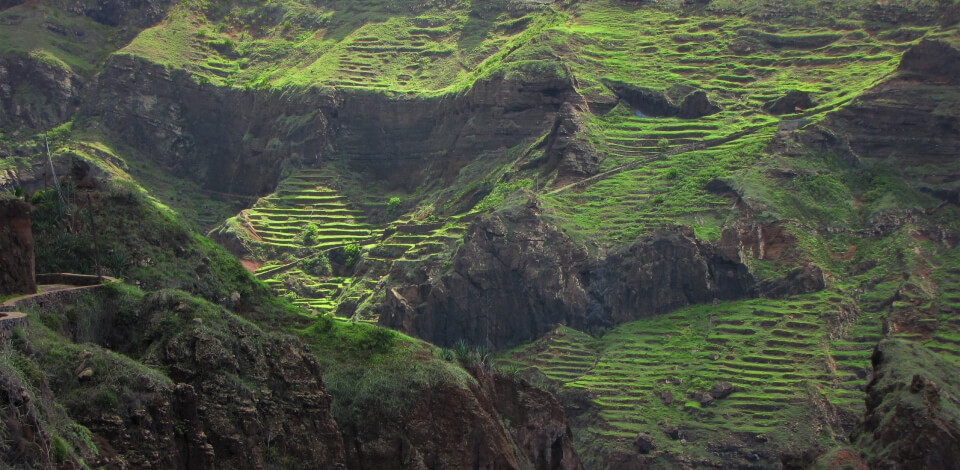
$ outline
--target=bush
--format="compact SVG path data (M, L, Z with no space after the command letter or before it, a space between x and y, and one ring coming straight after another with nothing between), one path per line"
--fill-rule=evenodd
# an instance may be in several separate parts
M310 223L295 237L295 242L300 245L306 247L311 247L319 243L319 228L315 223Z
M314 255L301 261L300 266L303 271L308 274L319 277L327 276L332 273L330 263L325 253L321 252Z
M399 197L391 197L387 204L387 210L389 214L394 215L398 215L401 209L402 202Z
M396 341L396 335L392 330L385 328L380 327L373 328L366 332L365 336L359 341L359 345L362 350L376 354L383 354L390 351Z
M346 257L344 264L346 266L352 266L358 262L360 257L361 250L361 246L356 243L352 243L344 247L344 250Z

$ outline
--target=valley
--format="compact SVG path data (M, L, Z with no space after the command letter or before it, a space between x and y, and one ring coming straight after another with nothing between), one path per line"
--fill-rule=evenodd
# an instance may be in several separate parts
M906 468L907 462L938 469L960 452L955 436L956 385L949 371L960 362L959 154L960 150L960 5L952 1L556 0L299 1L85 0L69 7L57 2L0 2L0 193L29 206L37 272L103 273L121 280L65 304L21 307L30 324L0 338L0 396L7 396L0 452L17 468L148 468L155 455L163 468L240 468L248 461L258 468ZM883 426L913 416L912 434L893 438Z

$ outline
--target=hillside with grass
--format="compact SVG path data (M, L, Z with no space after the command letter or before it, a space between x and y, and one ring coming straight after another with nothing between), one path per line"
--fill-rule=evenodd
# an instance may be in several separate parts
M305 457L353 468L692 468L804 468L844 464L888 468L919 458L901 440L879 439L891 409L917 417L913 433L945 439L956 425L949 369L960 360L960 165L960 67L960 5L951 0L888 1L630 0L120 1L0 2L0 190L30 203L37 272L104 273L122 280L102 294L28 312L31 327L0 337L2 391L46 396L44 403L6 408L9 418L5 437L47 428L27 451L0 447L22 465L138 465L136 447L116 433L149 428L151 448L184 466L250 460L269 468L300 468ZM914 396L890 392L919 363L934 369L913 386L934 409L942 403L944 425L934 424ZM111 371L78 395L65 357ZM300 427L279 425L294 408L295 390L311 390L311 416ZM223 422L190 421L194 406L216 408ZM145 426L139 406L149 393L156 404ZM289 439L309 428L323 437ZM224 407L233 392L246 404Z

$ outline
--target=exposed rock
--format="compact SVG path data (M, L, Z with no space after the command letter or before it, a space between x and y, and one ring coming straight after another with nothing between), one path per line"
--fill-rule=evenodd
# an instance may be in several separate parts
M710 404L714 401L714 397L708 392L704 392L700 394L699 401L699 402L701 406L706 406Z
M634 445L637 451L641 454L648 454L652 451L656 449L656 446L653 437L646 433L638 433L634 441Z
M960 52L948 44L938 41L925 40L904 54L900 67L901 73L860 95L853 103L830 115L830 126L843 132L846 142L830 147L853 153L855 158L868 159L887 159L894 154L897 158L891 162L916 183L939 184L960 181L960 172L950 169L960 145L960 120L957 116L960 105L960 97L954 92L960 76Z
M855 429L851 437L857 448L865 457L870 468L877 469L951 468L960 458L960 380L953 372L954 366L919 344L896 340L886 340L878 344L871 359L874 375L867 387L866 411L862 424Z
M797 113L812 107L816 104L809 93L796 90L789 90L787 94L779 98L766 102L763 106L764 110L772 114L777 115Z
M737 390L737 388L728 382L722 381L714 384L709 391L710 395L711 395L716 399L721 399L725 398Z
M675 116L678 111L677 107L673 104L664 92L635 85L630 83L611 80L604 80L603 84L616 94L619 98L633 108L637 109L645 115L662 117Z
M696 240L689 228L666 229L646 237L599 260L593 260L567 236L540 216L535 206L528 205L500 210L481 218L471 225L454 260L451 272L430 282L428 289L422 285L407 291L409 296L388 296L381 310L380 324L405 331L441 345L451 345L460 339L497 348L502 348L533 340L560 323L582 330L616 324L670 311L683 306L720 299L734 299L752 295L754 281L736 250L730 252Z
M89 367L87 367L82 370L77 376L78 380L83 381L85 381L89 380L93 377L94 373L93 374L93 369Z
M818 265L808 264L795 269L782 278L763 281L757 285L757 290L761 296L772 298L779 298L787 296L813 292L821 290L826 286L826 282L823 271Z
M669 405L673 403L674 399L674 395L672 391L668 389L661 391L660 396L661 402L665 405Z
M675 98L681 102L678 106L666 92L643 87L630 83L612 80L604 80L603 83L623 101L633 108L648 116L663 117L679 117L689 119L694 119L719 112L721 108L710 100L703 90L688 91L690 87L685 87L685 90L677 89L682 93Z
M587 253L563 233L540 217L536 209L524 205L503 210L483 217L471 224L453 263L451 272L432 282L428 294L419 289L418 294L401 302L388 298L381 310L380 324L414 334L437 344L448 346L464 338L474 344L487 344L498 347L517 344L537 338L558 323L583 324L589 299L577 273L588 261Z
M791 257L797 238L785 227L778 221L766 224L752 223L740 223L722 232L718 246L725 251L725 256L731 259L736 259L748 256L759 260L774 261Z
M705 91L698 90L684 97L680 104L677 117L688 119L694 119L710 115L719 112L722 108L718 105L710 101Z
M30 215L30 206L22 200L11 198L6 199L0 196L0 245L3 249L0 253L0 296L16 294L33 294L37 292L34 267L34 242L31 228Z
M324 166L334 158L370 178L383 182L386 186L412 191L425 182L456 179L461 168L482 155L503 156L503 149L543 135L555 124L563 103L582 101L568 76L543 74L514 81L502 73L476 82L469 90L434 98L395 96L372 90L335 90L312 88L297 93L253 90L196 83L190 74L129 55L114 55L109 60L83 113L100 116L106 126L169 170L204 183L205 188L227 193L258 195L272 191L282 169L294 166ZM591 157L588 147L582 147L584 157Z
M129 25L144 28L157 23L162 19L167 9L176 2L172 0L81 0L72 3L70 10L77 14L82 14L100 23L111 26Z
M734 187L734 180L727 178L714 178L705 185L704 189L715 194L727 196L736 196L739 194Z
M666 424L663 429L664 434L668 436L670 439L677 440L681 439L681 432L679 427L674 425Z
M537 150L543 149L543 156L523 166L526 168L544 166L542 173L548 174L556 170L558 182L591 176L597 173L600 167L600 158L593 144L586 139L587 131L579 112L570 103L564 103L549 136Z
M616 324L670 311L690 304L710 302L715 299L728 300L753 296L754 280L738 254L730 255L728 251L696 239L691 228L679 227L659 231L638 240L628 247L610 254L590 267L583 282L602 306L607 324Z
M549 469L577 470L583 469L572 443L561 405L549 393L500 375L475 368L473 372L475 380L464 388L439 384L421 393L420 399L407 409L401 418L386 420L371 415L360 429L344 429L345 442L352 443L348 448L348 467L359 469L456 468Z
M147 350L142 362L168 370L172 382L161 383L147 377L132 379L131 391L143 405L110 413L86 407L69 410L72 416L91 430L98 445L107 447L102 464L108 467L165 468L234 468L263 467L274 458L288 458L315 468L332 468L345 460L342 438L330 412L331 399L324 389L316 356L296 340L268 334L249 323L225 313L208 317L211 321L200 323L192 321L198 313L210 307L180 293L163 291L146 296L137 310L131 311L129 305L114 321L115 328L105 335L118 353ZM87 382L99 387L100 374L93 374Z
M946 41L938 40L923 39L916 45L907 50L902 57L898 70L904 73L913 74L916 78L927 81L942 81L955 84L960 82L960 50Z
M40 54L36 55L22 55L8 54L0 59L0 127L20 128L25 127L39 130L52 128L68 120L78 110L80 103L80 94L84 84L84 80L59 60L49 60Z

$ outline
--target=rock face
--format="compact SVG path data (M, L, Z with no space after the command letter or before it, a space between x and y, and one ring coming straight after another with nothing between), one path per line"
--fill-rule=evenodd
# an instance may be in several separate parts
M886 340L877 345L871 360L875 373L867 388L866 410L862 424L852 433L851 440L865 457L870 469L886 469L953 468L960 458L960 380L953 372L955 367L920 345L899 340Z
M944 41L924 39L918 44L910 48L902 57L898 70L913 75L920 80L931 81L943 81L947 83L957 84L960 80L960 50Z
M68 120L79 109L81 92L85 81L57 59L44 57L42 52L35 56L20 56L11 54L0 59L0 127L46 129L54 127Z
M498 374L475 368L473 374L476 380L464 388L447 385L436 386L423 392L419 400L413 404L399 420L384 420L373 417L364 421L368 424L359 429L344 429L344 439L347 444L348 468L356 469L497 468L502 469L575 470L584 468L572 444L570 431L565 419L562 406L547 392Z
M593 259L567 236L541 217L535 199L526 204L483 217L471 225L449 273L429 283L391 292L381 311L380 323L418 336L440 345L450 345L460 339L498 349L533 340L560 322L582 330L609 326L665 312L694 303L746 297L754 294L754 280L738 256L696 240L691 230L684 228L665 230L638 240L632 245L598 260Z
M847 106L830 116L831 127L842 130L851 149L859 158L886 159L895 155L889 162L903 170L910 168L914 183L926 185L948 185L946 189L951 189L960 178L960 172L950 170L960 144L960 99L954 91L960 81L959 50L941 42L925 40L904 54L900 67L900 74L861 95L852 106Z
M579 100L569 76L544 74L521 82L499 74L479 81L469 90L432 98L397 97L377 91L304 89L297 93L250 90L196 83L186 72L168 69L132 56L114 55L102 74L83 113L100 116L104 124L169 170L202 182L208 190L249 195L271 192L282 170L291 166L323 166L335 158L357 171L390 187L412 191L426 181L456 178L461 168L479 156L501 153L505 149L539 136L552 127L563 103Z
M4 247L0 255L0 296L16 294L32 294L37 292L37 286L35 281L34 258L34 242L31 229L30 216L30 205L18 199L4 199L0 196L0 246Z
M137 312L124 311L116 318L108 340L115 351L133 354L139 350L147 350L141 362L167 370L172 383L133 377L120 399L123 403L130 396L138 397L138 403L111 411L95 411L92 406L69 410L72 416L90 429L103 454L103 464L110 468L261 468L284 458L300 463L303 468L332 468L346 460L339 430L330 412L331 401L320 378L320 367L311 351L295 340L267 334L251 324L225 314L220 319L199 313L207 306L181 293L162 291L145 297ZM89 383L98 379L97 367L80 357L77 370L93 367ZM136 331L131 334L130 321L135 321Z
M525 164L523 168L529 168L543 166L541 174L549 174L556 170L558 182L562 182L594 175L598 173L600 166L600 158L593 144L584 137L587 131L579 111L571 103L564 103L548 137L537 150L542 150L543 156Z
M721 107L709 100L707 93L702 90L698 90L685 96L679 106L677 117L688 119L695 119L713 114L721 111Z
M73 3L68 9L73 13L85 15L98 22L109 26L130 25L143 28L153 25L160 21L168 8L176 2L172 0L81 0Z
M775 115L790 114L799 112L807 109L813 107L815 103L809 93L796 90L791 90L785 95L779 98L767 102L763 105L763 109L768 112Z
M676 104L665 92L643 87L630 83L611 80L606 80L602 82L622 100L645 115L659 117L678 117L688 119L694 119L713 114L722 110L719 106L710 101L706 93L702 90L697 90L681 95L680 104Z
M335 96L318 92L306 92L293 98L276 92L246 91L234 88L198 84L183 70L170 71L163 66L145 61L134 56L113 55L100 77L83 112L90 115L99 115L103 123L131 145L151 156L158 164L180 176L198 180L208 189L220 192L250 195L266 193L274 187L282 169L287 165L315 162L329 145L326 116L317 109L334 109Z

